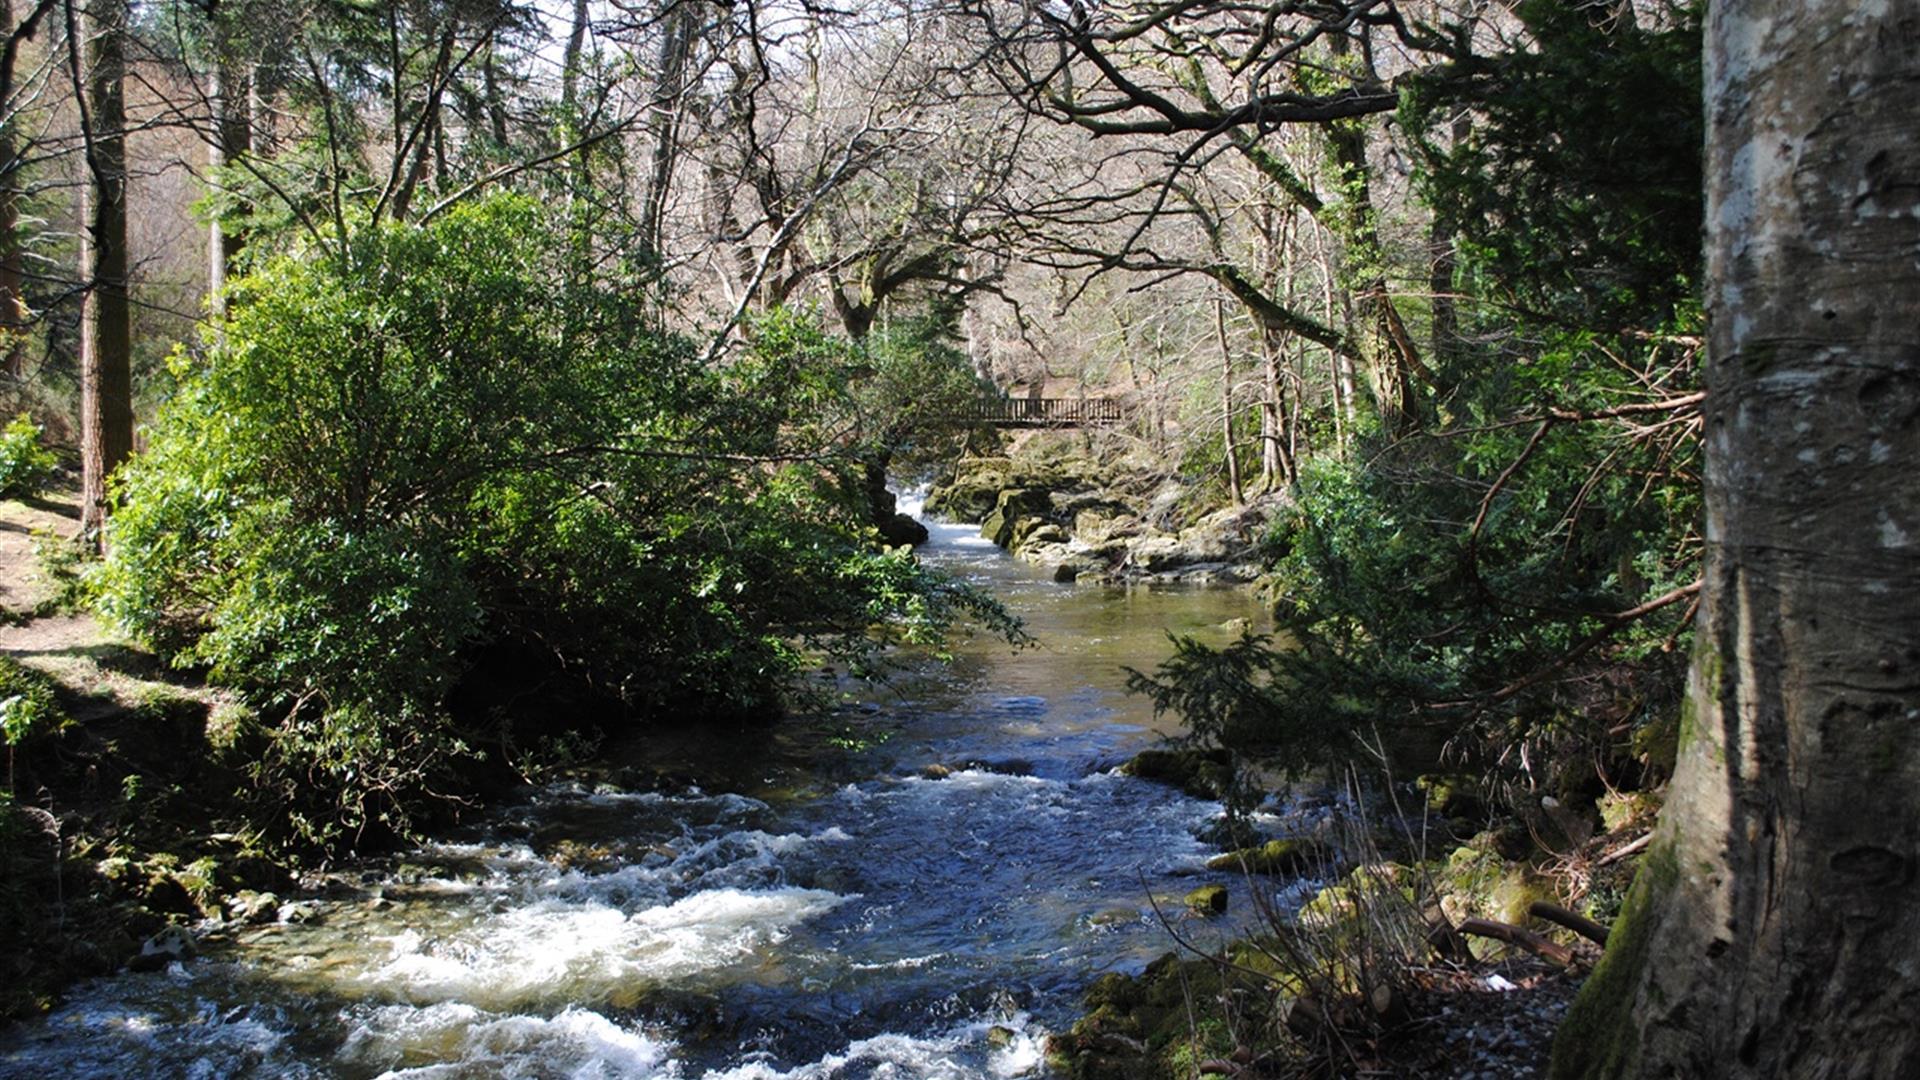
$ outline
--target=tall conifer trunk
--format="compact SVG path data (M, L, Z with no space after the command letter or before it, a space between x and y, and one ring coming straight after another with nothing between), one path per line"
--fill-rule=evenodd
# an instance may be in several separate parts
M106 514L106 477L132 453L133 435L128 278L124 81L124 39L128 10L125 0L92 0L86 10L86 101L88 117L85 152L89 174L83 242L83 277L88 284L83 316L81 350L81 447L83 471L82 533L96 536Z

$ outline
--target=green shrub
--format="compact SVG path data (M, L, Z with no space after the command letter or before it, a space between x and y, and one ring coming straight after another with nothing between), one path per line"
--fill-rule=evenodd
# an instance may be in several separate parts
M56 701L53 682L45 676L25 667L10 656L0 655L0 734L8 748L16 747L32 735L56 730L65 723L65 718Z
M56 471L58 464L56 454L40 444L41 428L23 413L10 422L0 433L0 498L29 498L38 494Z
M343 256L277 258L232 287L234 314L202 361L176 356L180 390L158 417L147 451L123 471L100 586L102 611L180 664L205 666L215 679L246 689L271 733L256 774L298 838L329 844L409 828L434 791L458 790L457 768L588 718L766 717L779 708L791 675L814 654L868 663L893 639L931 640L967 613L1009 626L989 600L874 545L854 456L829 440L833 418L855 407L847 389L851 352L802 335L772 338L737 363L706 365L686 341L651 330L644 282L609 265L589 281L569 270L576 253L530 200L503 196L452 211L428 227L382 227L351 238Z

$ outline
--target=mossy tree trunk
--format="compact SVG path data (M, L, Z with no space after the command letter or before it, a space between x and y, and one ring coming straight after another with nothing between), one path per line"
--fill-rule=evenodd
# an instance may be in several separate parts
M1910 1075L1920 1049L1920 893L1920 601L1920 331L1920 4L1912 0L1754 0L1712 5L1707 29L1709 400L1706 417L1707 578L1678 767L1654 843L1603 961L1568 1017L1555 1047L1554 1076L1856 1077Z

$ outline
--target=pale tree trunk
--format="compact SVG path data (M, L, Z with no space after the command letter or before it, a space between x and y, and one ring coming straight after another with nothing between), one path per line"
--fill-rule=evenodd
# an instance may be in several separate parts
M84 306L81 348L81 448L83 471L82 534L97 536L106 514L105 478L132 453L131 360L126 204L126 170L124 128L124 36L128 11L125 0L93 0L87 10L87 109L90 121L85 150L91 181L83 240L83 276L89 285Z
M1281 403L1283 392L1278 351L1271 335L1263 334L1261 339L1262 373L1261 432L1261 460L1263 486L1270 491L1282 482L1281 456L1282 434L1282 420Z
M1706 420L1707 574L1678 765L1664 814L1605 956L1564 1024L1553 1056L1555 1076L1885 1077L1914 1075L1920 1047L1920 881L1920 601L1920 333L1920 5L1910 0L1752 0L1711 5L1707 30L1709 399Z
M663 16L663 29L654 99L658 123L640 217L640 244L665 262L664 224L675 163L680 145L680 124L684 110L688 66L697 27L692 12L676 2Z
M581 69L589 24L589 9L587 0L574 0L569 33L563 54L561 110L564 142L578 141L585 132L579 98ZM584 229L584 222L580 220L588 178L589 151L583 147L569 158L570 181L568 199L576 229ZM576 237L576 243L583 242L583 238Z
M1245 502L1233 428L1233 394L1234 384L1231 352L1224 319L1224 301L1216 295L1213 303L1217 338L1221 356L1221 374L1222 380L1221 397L1223 450L1230 495L1234 506L1242 506Z

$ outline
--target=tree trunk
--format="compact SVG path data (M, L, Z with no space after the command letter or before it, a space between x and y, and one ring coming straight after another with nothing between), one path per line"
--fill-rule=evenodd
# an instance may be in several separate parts
M131 403L130 316L128 297L124 84L124 36L128 11L125 0L92 0L87 10L87 104L90 120L85 149L91 180L83 241L83 277L89 285L84 306L81 348L81 446L83 470L82 534L97 535L106 513L105 478L132 452L133 422Z
M686 91L686 73L696 29L692 13L677 3L671 5L663 18L664 23L655 93L655 111L659 119L641 212L639 243L664 259L664 223L672 178L680 141L680 121L684 111L682 98Z
M1233 380L1232 357L1224 321L1224 301L1216 295L1214 302L1215 327L1221 354L1222 387L1221 392L1223 452L1231 500L1236 507L1245 503L1233 428Z
M251 151L251 77L246 64L229 56L230 46L222 33L216 40L216 49L219 53L211 96L214 129L208 152L209 162L218 184L217 170ZM240 235L224 227L216 213L209 227L209 293L210 309L217 320L226 314L224 291L231 264L245 243Z
M505 151L508 140L507 115L503 96L499 84L497 69L496 47L498 40L498 28L489 28L488 41L483 53L482 71L484 96L491 138L497 151Z
M1709 390L1706 420L1707 575L1676 774L1659 826L1605 955L1564 1024L1553 1054L1555 1076L1908 1077L1920 1058L1920 742L1913 731L1920 690L1920 493L1911 473L1920 453L1920 212L1920 6L1909 0L1870 6L1846 0L1755 0L1711 5L1707 30Z
M0 123L0 357L0 367L8 377L17 380L25 376L25 338L27 318L23 295L23 256L19 225L20 180L14 129L10 123ZM12 109L13 72L10 68L0 73L0 108ZM0 0L0 35L11 33L14 25L11 2Z

